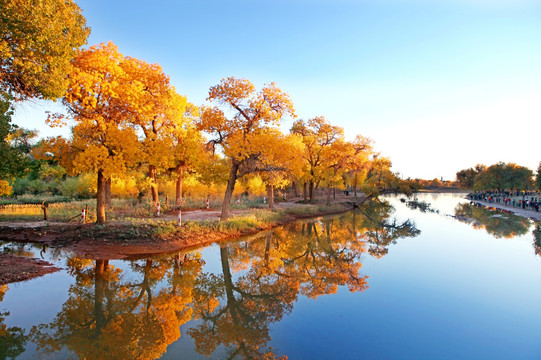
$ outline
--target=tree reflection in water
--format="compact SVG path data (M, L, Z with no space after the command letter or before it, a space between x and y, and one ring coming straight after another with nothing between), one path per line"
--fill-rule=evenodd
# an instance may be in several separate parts
M465 203L457 205L455 209L455 218L462 222L470 224L476 229L484 229L487 233L492 235L497 238L512 238L517 236L526 234L529 230L532 222L529 219L506 212L484 209L486 207L477 205Z
M270 326L290 313L299 295L316 298L322 295L336 293L340 286L347 286L350 291L365 291L368 287L366 275L361 275L362 257L368 254L379 258L387 253L388 246L400 238L416 236L420 232L410 220L401 223L390 219L393 209L386 203L371 202L359 210L338 216L294 223L251 239L233 243L222 243L220 247L220 274L202 273L203 261L197 252L130 262L131 274L114 267L105 260L89 260L70 258L67 264L68 270L76 280L69 290L69 298L51 323L37 326L31 330L31 339L41 351L52 352L66 348L80 358L93 359L109 358L152 359L160 357L169 345L180 337L180 326L193 319L200 319L187 332L194 340L197 353L209 356L219 347L224 347L228 358L253 358L270 359L280 357L269 345L271 339Z
M533 231L534 240L534 244L533 244L535 252L535 254L541 256L541 223L536 223L535 228Z
M27 341L27 337L24 330L18 327L8 327L3 323L8 315L9 317L9 312L4 312L0 311L0 359L8 359L6 358L14 359L24 352L24 348ZM7 285L0 285L0 302L2 302L5 295L9 288Z
M290 312L299 294L314 298L322 295L335 293L339 286L348 286L350 291L363 291L367 289L367 276L360 276L361 258L367 251L374 256L380 257L387 253L387 247L401 237L415 236L420 233L411 221L400 223L388 220L393 208L385 203L372 202L358 212L352 212L342 216L295 223L255 239L232 244L222 244L220 249L222 276L206 275L196 283L197 298L214 300L214 305L199 303L196 307L196 315L204 321L187 332L195 339L197 352L210 356L220 344L227 348L228 358L260 358L265 359L277 357L267 345L270 340L269 325ZM231 274L232 269L242 273L234 280ZM223 299L222 303L215 307L215 299Z
M369 253L373 256L379 258L387 254L389 245L396 244L397 239L407 237L414 237L420 235L420 230L417 229L413 221L409 219L402 222L390 218L395 209L386 202L380 202L376 200L368 203L358 209L361 215L356 221L356 212L353 212L353 230L357 239L366 242L369 246Z
M168 345L180 337L180 326L190 320L193 311L189 304L193 302L193 293L194 281L201 271L203 261L196 255L179 255L172 257L132 262L131 267L142 277L142 281L125 281L122 276L122 271L109 264L107 260L91 260L72 258L68 260L68 271L76 278L76 283L70 287L68 300L63 304L62 309L51 323L37 326L31 330L31 339L41 351L52 352L66 348L82 359L156 359L164 353Z
M13 359L24 353L26 344L28 340L28 335L25 330L19 327L9 327L5 324L6 318L10 315L10 311L2 311L0 308L0 360L9 358ZM47 245L30 243L6 242L0 243L0 251L5 254L9 254L22 257L36 258L38 253L42 258L47 250ZM0 304L3 300L5 295L9 289L8 284L0 285ZM62 251L59 247L52 250L52 257L61 257Z

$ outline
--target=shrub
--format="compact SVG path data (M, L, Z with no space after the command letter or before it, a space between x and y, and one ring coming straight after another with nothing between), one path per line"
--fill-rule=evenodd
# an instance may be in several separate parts
M95 197L96 193L97 181L96 177L92 174L87 173L74 177L70 177L66 179L62 182L60 186L61 190L60 191L62 195L74 198L88 198Z

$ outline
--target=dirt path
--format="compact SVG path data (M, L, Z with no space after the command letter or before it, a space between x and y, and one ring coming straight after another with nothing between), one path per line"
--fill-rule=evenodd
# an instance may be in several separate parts
M221 214L221 210L211 209L198 209L194 210L190 210L182 211L182 221L200 221L215 220L219 220ZM160 220L173 221L177 221L178 211L172 211L164 214L163 216L159 217ZM236 216L240 215L247 214L252 210L250 209L244 209L242 210L234 210L230 211L230 216Z

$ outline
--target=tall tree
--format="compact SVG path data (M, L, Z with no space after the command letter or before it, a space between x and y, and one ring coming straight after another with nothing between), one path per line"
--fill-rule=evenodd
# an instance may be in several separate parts
M289 96L272 83L263 87L260 91L256 92L254 85L249 80L231 77L222 80L220 84L210 88L208 100L216 103L227 109L227 113L219 107L203 107L200 119L198 123L198 128L209 133L215 137L211 140L212 144L222 146L224 155L229 159L230 165L229 176L221 212L221 221L228 220L230 204L236 181L243 176L249 173L264 171L261 159L269 157L273 150L266 142L276 133L271 130L273 126L278 125L283 116L294 116L293 104Z
M472 189L475 181L475 177L479 174L478 173L475 168L467 168L469 169L464 169L457 172L456 175L456 180L459 186L460 187L466 189Z
M303 163L301 158L292 154L302 153L304 149L304 145L301 138L294 134L284 135L277 129L273 129L268 132L268 136L259 138L260 142L259 147L267 151L262 151L262 155L259 160L259 170L258 175L263 179L267 186L269 201L269 208L273 210L274 198L274 189L283 187L287 185L289 179L294 179L301 176Z
M197 167L204 162L209 162L211 161L205 148L202 135L195 127L192 121L187 121L183 124L175 127L173 131L173 142L172 155L171 159L172 163L168 171L175 173L176 178L175 195L175 205L180 206L182 202L182 194L183 182L185 174L195 172ZM194 108L192 114L196 113Z
M0 195L11 194L10 179L23 173L28 165L23 153L11 145L7 135L17 130L11 123L12 102L34 97L49 99L55 99L63 95L68 83L67 74L71 72L72 66L70 62L79 47L85 44L90 30L86 25L80 9L72 0L44 0L40 1L24 0L0 0L0 159Z
M349 170L348 171L349 185L353 186L354 192L354 197L357 197L357 191L360 184L363 183L370 168L370 160L369 158L372 153L372 141L358 134L352 144L354 151L348 163Z
M12 188L10 183L13 178L20 175L24 172L24 153L13 147L10 141L10 135L13 131L15 129L11 123L11 117L13 113L11 109L10 101L0 100L0 172L0 196L12 194Z
M165 171L171 167L172 163L171 150L178 139L174 130L183 127L187 120L185 115L195 108L188 103L186 97L178 94L170 83L169 78L158 64L150 64L138 59L129 57L122 62L121 66L127 77L132 80L133 96L128 106L132 124L141 129L143 134L142 145L142 162L148 165L148 170L152 199L155 204L159 201L158 196L158 173Z
M321 154L322 162L321 181L327 188L327 203L330 204L330 200L331 188L343 188L345 184L346 175L348 172L354 174L355 194L356 197L356 187L359 182L359 173L364 180L370 165L368 157L372 153L369 140L359 135L353 142L346 142L343 138L339 138L328 146L323 147Z
M541 190L541 162L540 162L537 169L536 180L535 179L536 188L539 190Z
M344 184L344 179L345 173L349 170L355 151L353 144L342 139L338 139L329 146L324 148L322 152L323 163L322 161L321 183L327 188L327 205L330 205L331 197L331 188L343 188Z
M122 173L135 161L139 147L137 134L128 121L127 110L131 104L137 100L137 87L133 86L133 79L127 78L121 64L125 59L113 43L94 46L80 52L73 62L75 67L70 77L70 85L62 101L68 110L69 117L75 121L72 131L72 138L66 152L74 156L65 165L71 165L73 172L94 171L97 175L97 224L105 223L106 189L106 182L113 175ZM61 114L52 114L48 120L52 126L63 125L65 116ZM66 150L67 141L59 140L57 146Z
M303 157L306 163L303 179L304 183L309 185L309 196L311 202L314 198L314 190L323 179L323 173L327 165L324 157L326 149L331 147L333 143L344 140L344 133L341 127L331 125L324 117L316 117L307 121L301 120L296 121L292 127L291 132L301 136L305 145L305 149L303 153Z
M502 191L506 189L513 190L523 190L532 188L533 184L533 171L525 167L512 163L507 163L499 162L488 167L479 173L475 178L473 189L476 190L495 190Z
M418 189L415 183L408 180L402 180L391 170L392 162L387 158L379 156L379 154L375 154L370 164L370 167L363 185L362 190L366 196L365 200L370 199L389 192L402 193L409 195L416 191Z
M0 0L0 67L0 92L13 95L17 99L25 99L31 97L41 97L47 99L55 99L62 96L69 83L67 74L71 73L72 66L70 62L75 55L78 48L86 43L90 30L86 25L80 9L73 0Z

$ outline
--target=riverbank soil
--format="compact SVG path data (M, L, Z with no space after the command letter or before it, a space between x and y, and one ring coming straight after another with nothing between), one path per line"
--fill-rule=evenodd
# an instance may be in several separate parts
M240 231L217 231L203 226L195 232L178 232L172 237L155 237L156 226L149 223L135 224L125 221L111 221L105 225L64 223L39 221L13 222L0 222L0 240L14 242L28 242L44 244L44 246L59 247L79 257L93 259L116 259L135 258L153 254L169 253L254 234L301 218L312 217L345 211L352 208L354 204L364 199L360 197L347 196L337 190L336 199L332 200L331 205L342 204L340 209L331 211L289 213L288 210L313 206L314 204L305 204L298 198L283 202L275 203L275 210L287 211L287 215L272 223L250 228ZM59 270L43 260L5 255L0 257L0 284L29 279ZM219 219L221 211L214 209L194 209L182 212L183 225L187 222L205 222ZM145 219L176 222L177 211L171 211L158 218ZM249 215L254 209L232 210L231 216ZM318 199L317 206L325 203L324 199ZM256 209L268 209L260 207Z
M15 256L7 254L0 254L0 285L27 280L60 270L60 269L43 260L23 257Z

